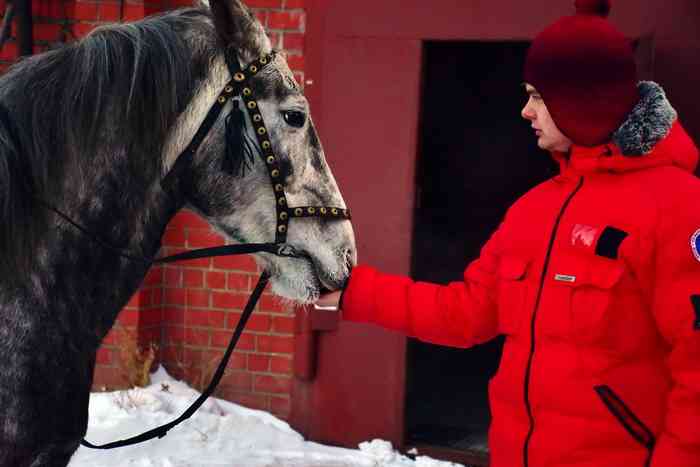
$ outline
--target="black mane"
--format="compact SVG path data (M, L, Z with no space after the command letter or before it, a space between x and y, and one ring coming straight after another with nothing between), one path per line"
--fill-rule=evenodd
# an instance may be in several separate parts
M46 201L70 211L70 194L93 188L104 175L105 166L122 164L121 173L140 180L152 180L161 169L162 145L171 126L184 110L203 79L216 52L215 32L208 9L184 9L130 24L100 27L83 39L64 48L28 58L14 65L0 80L0 274L6 278L21 267L35 242L46 229L48 213L40 203Z

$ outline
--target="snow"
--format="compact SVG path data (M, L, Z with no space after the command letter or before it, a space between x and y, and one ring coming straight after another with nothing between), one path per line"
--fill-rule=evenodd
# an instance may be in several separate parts
M189 419L171 430L164 438L151 440L138 445L103 451L80 447L70 462L69 467L316 467L457 467L461 465L420 456L413 460L395 451L389 442L377 439L361 443L358 449L339 448L306 441L285 422L264 411L253 410L212 397ZM87 439L94 444L101 444L132 436L177 418L200 394L182 382L176 381L161 367L152 377L152 384L148 387L108 393L92 393L90 401Z

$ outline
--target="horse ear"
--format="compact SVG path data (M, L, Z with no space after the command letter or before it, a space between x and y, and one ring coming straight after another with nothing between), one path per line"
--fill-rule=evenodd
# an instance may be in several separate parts
M262 25L251 11L238 0L209 0L209 3L217 33L224 47L233 47L237 49L241 57L247 61L258 57L271 51L271 44Z

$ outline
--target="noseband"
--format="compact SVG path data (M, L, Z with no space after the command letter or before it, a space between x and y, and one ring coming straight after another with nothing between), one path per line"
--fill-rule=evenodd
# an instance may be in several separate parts
M258 104L253 95L251 79L274 60L275 54L271 53L262 56L248 65L245 69L241 69L238 58L226 53L226 61L232 78L225 86L187 147L179 156L160 184L166 192L172 192L174 184L190 171L196 153L228 102L232 100L234 107L233 112L241 112L240 115L231 114L242 122L242 132L246 131L245 120L239 105L241 101L250 118L257 138L259 153L266 167L275 197L276 220L275 243L253 243L221 246L196 250L148 261L149 263L160 264L205 257L246 254L263 252L290 258L310 258L306 252L301 252L286 242L290 218L318 217L333 220L351 220L350 210L338 207L318 206L289 207L285 191L285 181L279 165L279 158L275 154ZM192 416L214 391L220 381L237 342L254 308L270 278L269 273L264 270L246 305L226 351L209 385L189 408L178 418L168 423L133 437L102 445L95 445L83 439L81 445L95 449L110 449L130 445L165 436L170 429ZM110 247L55 208L46 206L65 219L79 230L105 246ZM235 161L225 159L222 169L230 173L227 169L235 165ZM144 260L121 253L120 255L135 260ZM227 145L237 143L226 140Z

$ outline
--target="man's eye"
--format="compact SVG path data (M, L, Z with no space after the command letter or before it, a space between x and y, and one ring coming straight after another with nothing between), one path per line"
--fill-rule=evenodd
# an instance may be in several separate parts
M306 122L306 114L302 112L298 111L283 111L282 114L285 122L291 126L296 128L300 128L304 126Z

